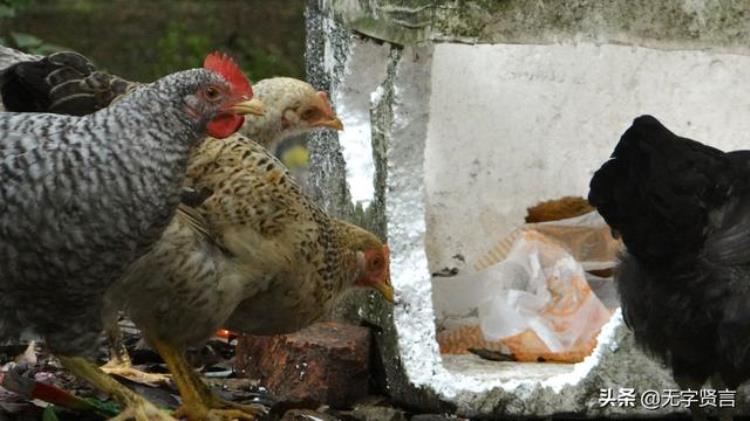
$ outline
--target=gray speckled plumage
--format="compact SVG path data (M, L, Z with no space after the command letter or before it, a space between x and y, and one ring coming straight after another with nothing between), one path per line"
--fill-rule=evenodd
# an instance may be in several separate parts
M188 157L192 147L205 136L205 125L214 115L207 110L199 119L189 118L184 108L186 99L207 83L227 84L221 77L210 71L196 69L170 75L142 88L108 108L84 117L43 114L0 113L0 267L0 341L12 339L28 331L43 336L53 351L62 354L81 354L91 349L100 334L102 296L113 281L122 276L127 266L146 252L162 233L178 205Z
M42 58L42 56L34 55L26 53L10 48L0 45L0 71L12 65L22 61L34 61L38 60Z
M217 243L218 233L203 233L203 227L216 222L217 215L207 218L184 207L173 220L158 243L131 268L130 272L107 294L106 323L128 301L132 316L146 332L176 344L196 343L209 337L227 319L242 297L257 295L287 262L267 260L264 265L248 264L256 259L243 255L241 259L234 259L225 247ZM114 76L92 78L100 73L91 62L76 53L63 53L32 63L20 63L6 79L8 89L2 89L3 94L27 90L31 93L25 101L12 98L17 109L65 112L51 107L59 91L56 87L64 85L62 100L71 105L69 113L88 113L98 108L96 99L117 97L122 91L118 89L107 91L108 85L99 81L122 80ZM309 131L335 117L326 97L304 81L279 77L260 81L254 86L255 96L267 104L265 116L250 116L242 130L265 147L273 146L282 137ZM242 167L242 174L235 184L262 183L265 187L254 189L258 194L230 201L217 208L233 212L237 206L255 203L259 212L254 221L280 229L279 215L292 211L283 221L292 225L300 220L309 225L310 212L308 208L298 215L291 204L298 200L304 203L294 185L282 186L294 191L276 191L276 186L264 179L269 173L281 179L287 179L285 168L264 149L246 139L237 142L237 136L222 142L219 148L204 147L212 153L194 155L193 168L211 164L204 159L220 151L227 156L246 157L240 162L233 162L235 171ZM258 328L277 331L307 324L321 315L326 306L306 305L302 315L298 311L278 308L273 317L257 317ZM262 239L268 230L259 228L261 237L250 235L248 240L260 246L258 252L292 259L297 242L289 238ZM293 291L295 296L287 300L290 304L308 299L318 303L329 300L302 288ZM301 240L317 242L315 231L328 226L327 217L309 227L311 238ZM233 177L222 169L211 178L227 180ZM296 274L285 280L293 283L302 275ZM338 276L324 274L321 279L330 281ZM252 167L255 160L265 162L264 166ZM259 245L277 247L276 251L265 249ZM68 77L51 79L53 73ZM271 216L264 213L280 207ZM326 258L333 258L334 253L323 253ZM268 296L272 301L279 302L279 297ZM314 278L316 270L307 269L310 274ZM281 293L289 288L273 288ZM330 236L322 235L318 240L324 240ZM248 284L247 277L257 281ZM226 201L231 197L219 195ZM330 289L322 288L316 294ZM268 282L259 281L265 276Z

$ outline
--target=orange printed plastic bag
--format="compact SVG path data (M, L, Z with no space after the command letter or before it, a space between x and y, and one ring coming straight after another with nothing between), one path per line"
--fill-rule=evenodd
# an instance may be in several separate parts
M596 335L611 314L589 285L585 271L608 269L614 266L619 243L610 236L608 228L596 212L567 220L524 225L477 261L478 272L439 281L453 284L450 288L450 300L463 309L474 306L475 324L466 322L471 316L458 324L463 326L441 333L438 338L443 352L465 352L465 348L472 347L496 350L513 355L517 361L579 361L594 348Z

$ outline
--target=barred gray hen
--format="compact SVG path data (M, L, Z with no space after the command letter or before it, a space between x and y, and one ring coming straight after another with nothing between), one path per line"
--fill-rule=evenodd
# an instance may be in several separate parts
M671 365L675 379L682 388L698 389L710 378L715 388L728 387L733 389L750 377L750 213L750 151L724 152L688 139L676 136L652 116L642 116L625 132L609 160L595 173L590 185L589 199L614 231L621 236L627 248L615 276L625 320L634 333L636 342L652 355ZM702 409L694 405L691 409L696 418L703 418Z
M123 403L135 407L137 418L145 419L148 405L136 395L123 388L80 357L93 350L101 330L102 296L112 283L123 275L128 265L147 252L167 226L178 204L190 152L207 134L222 139L237 131L243 123L242 115L253 110L251 86L234 63L225 56L214 54L207 57L203 68L176 73L140 88L112 106L84 117L31 113L0 113L0 262L0 340L12 339L28 333L42 336L68 369L113 395Z

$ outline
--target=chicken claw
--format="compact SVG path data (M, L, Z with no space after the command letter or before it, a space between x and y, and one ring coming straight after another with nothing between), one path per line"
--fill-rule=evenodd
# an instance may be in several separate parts
M99 368L107 374L121 376L137 383L153 387L170 384L172 379L168 374L154 373L148 373L134 368L127 349L123 341L122 332L118 324L118 313L116 305L109 301L109 297L105 297L103 317L110 356L108 362Z
M154 407L150 405L143 405L139 403L135 403L128 406L118 415L109 419L108 421L127 421L133 419L137 421L176 421L176 419L171 416L166 412Z
M166 412L159 409L144 398L121 384L98 368L95 364L81 357L77 357L59 356L60 361L65 368L75 375L87 381L95 387L105 393L109 394L125 408L122 413L112 419L122 421L133 418L137 421L177 421Z
M171 375L160 373L150 373L137 369L131 365L119 364L110 360L110 362L100 367L105 373L112 375L117 375L128 379L137 383L153 387L157 387L171 383Z
M171 373L182 398L182 405L175 410L174 415L179 418L185 418L190 421L195 421L255 420L265 413L265 409L260 406L243 405L221 399L206 385L187 361L182 351L171 345L156 338L148 340L162 357Z
M184 416L190 420L216 419L219 420L255 420L266 414L267 410L261 405L249 405L241 404L223 399L213 392L194 370L190 370L185 379L196 391L199 397L199 401L186 402L174 412L176 417ZM195 414L207 414L195 418Z
M183 405L174 412L174 416L180 418L187 418L188 420L215 421L229 421L233 420L248 421L255 421L265 412L259 409L257 414L238 409L226 409L208 408L203 405L199 405L189 406Z

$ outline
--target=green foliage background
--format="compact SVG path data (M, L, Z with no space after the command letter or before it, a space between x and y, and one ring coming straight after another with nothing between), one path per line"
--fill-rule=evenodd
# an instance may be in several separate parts
M176 70L199 66L206 53L217 49L229 53L238 60L252 80L277 75L304 77L304 0L0 0L0 43L35 53L43 54L62 49L76 50L92 58L100 67L134 80L149 81Z

